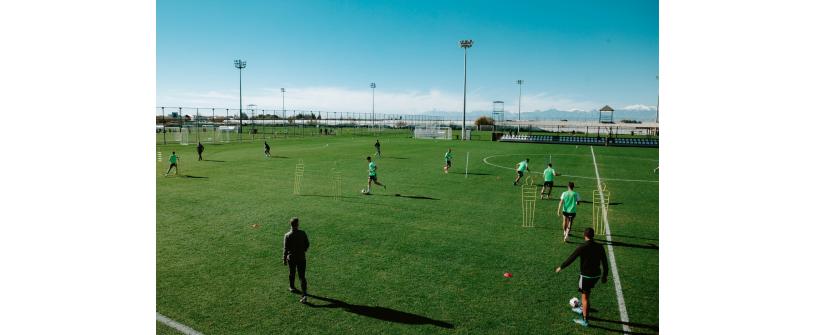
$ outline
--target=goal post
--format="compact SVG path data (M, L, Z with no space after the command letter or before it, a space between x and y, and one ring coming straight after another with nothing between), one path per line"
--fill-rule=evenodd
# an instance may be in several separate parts
M419 139L435 139L452 140L452 128L448 127L432 126L426 127L418 127L414 128L414 138Z

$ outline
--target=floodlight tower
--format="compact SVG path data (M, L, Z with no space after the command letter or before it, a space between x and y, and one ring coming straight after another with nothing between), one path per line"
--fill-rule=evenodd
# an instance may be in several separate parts
M467 81L467 49L473 46L473 40L460 40L460 47L464 49L464 83L463 106L463 111L462 128L461 137L462 141L465 140L466 124L466 103Z
M242 71L246 66L246 61L238 59L234 60L234 64L235 68L239 69L239 107L240 105L239 112L239 141L243 142L242 141L242 106L243 108L242 101Z
M286 92L285 88L281 88L280 90L282 95L282 103L283 117L286 118L285 101L285 92Z
M521 90L522 84L525 82L522 80L517 80L516 83L517 84L519 85L519 92L518 109L518 113L519 117L518 122L518 132L520 132L521 114Z
M370 82L370 87L372 90L372 112L371 119L372 123L374 121L375 109L375 91L376 85L373 81L371 84ZM370 126L373 127L373 124Z

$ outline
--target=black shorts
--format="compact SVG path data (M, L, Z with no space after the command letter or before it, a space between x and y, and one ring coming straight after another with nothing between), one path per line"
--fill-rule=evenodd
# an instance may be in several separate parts
M565 217L573 219L576 217L576 213L572 213L562 212Z
M377 181L377 177L376 175L370 176L372 175L369 175L369 179L373 181Z
M171 163L170 166L170 168L175 167L177 168L177 164L175 163Z
M446 160L446 165L447 167L451 167L452 163L450 160Z
M523 172L521 171L516 171L519 177L523 177Z
M593 288L600 279L600 277L588 277L581 275L579 277L578 287L578 291L582 293L590 293L592 288Z
M543 185L544 187L548 186L549 187L553 187L553 181L545 181Z

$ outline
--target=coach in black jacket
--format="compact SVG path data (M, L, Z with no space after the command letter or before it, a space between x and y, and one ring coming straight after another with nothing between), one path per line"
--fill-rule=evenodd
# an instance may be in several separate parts
M284 241L283 264L289 266L289 292L297 292L294 285L295 273L298 273L302 289L302 296L300 300L301 303L306 303L307 299L307 283L305 274L306 268L306 260L305 253L309 247L309 241L305 232L299 229L299 219L295 217L290 220L291 230L284 235Z

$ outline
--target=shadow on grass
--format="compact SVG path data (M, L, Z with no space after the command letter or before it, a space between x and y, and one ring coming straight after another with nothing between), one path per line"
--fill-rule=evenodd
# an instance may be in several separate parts
M269 158L275 158L288 159L290 158L286 156L282 156L274 155L273 156L269 156Z
M189 178L194 179L208 179L208 177L202 176L185 175L181 175L181 177Z
M209 159L205 159L202 161L211 162L226 162L222 160L213 160Z
M627 247L645 249L649 249L658 250L658 245L651 243L640 244L636 244L618 241L609 241L601 239L594 239L599 243L609 245L616 247Z
M628 334L634 334L645 335L658 334L659 329L657 325L652 325L630 322L623 322L619 320L613 320L600 318L589 316L589 320L593 322L588 326L591 328L596 328L605 330L613 332L623 333L622 329L617 327L613 328L603 327L606 326L611 326L604 324L601 326L597 325L597 323L607 323L619 325L619 326L624 325L635 328L643 328L654 331L654 333L632 332L628 332Z
M389 157L381 156L380 158L384 159L386 158L390 159L394 159L405 160L410 158L402 157Z
M607 205L609 206L613 206L620 205L624 204L621 202L611 202ZM580 200L579 203L586 204L593 204L593 201L584 200ZM559 200L558 198L557 200Z
M313 308L340 308L348 312L385 321L405 324L416 325L428 324L443 328L452 329L454 325L447 322L431 319L427 317L415 314L400 311L389 308L376 306L367 306L350 304L340 300L324 297L317 296L309 294L309 297L329 303L319 305L308 302L306 305Z

